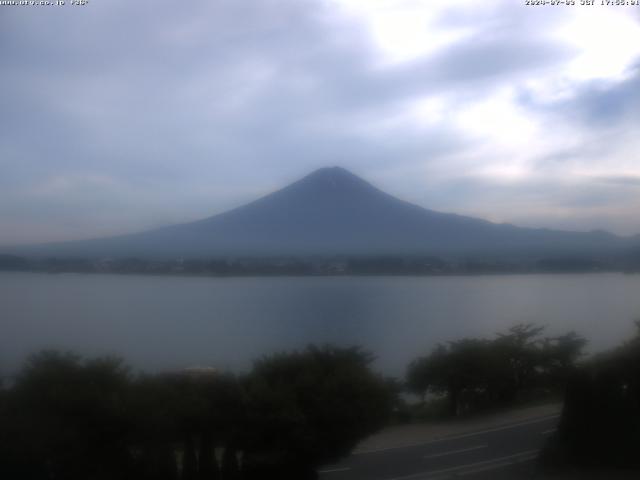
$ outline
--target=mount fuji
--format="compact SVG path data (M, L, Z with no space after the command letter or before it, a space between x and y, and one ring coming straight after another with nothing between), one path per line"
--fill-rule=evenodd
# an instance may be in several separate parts
M238 208L198 221L168 226L139 233L106 238L23 247L11 250L22 255L81 257L198 258L228 256L333 255L487 255L496 256L575 255L596 255L616 253L640 241L636 238L623 238L603 231L575 232L544 229L521 228L510 224L497 224L481 219L429 210L391 196L343 168L333 167L317 170L284 188Z

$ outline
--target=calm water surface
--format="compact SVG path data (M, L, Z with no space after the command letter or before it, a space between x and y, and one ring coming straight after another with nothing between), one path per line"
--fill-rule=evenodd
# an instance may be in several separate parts
M548 325L549 334L575 330L589 339L592 352L611 347L633 333L633 320L640 317L640 275L608 274L574 275L520 275L441 277L332 277L222 278L64 274L0 273L0 372L8 373L16 369L28 354L43 348L71 349L89 355L111 353L123 356L133 367L148 370L171 369L194 365L208 365L239 371L249 367L253 358L266 353L327 342L343 345L359 344L377 355L376 367L386 374L401 375L409 361L440 342L467 336L490 336L518 322L537 322Z

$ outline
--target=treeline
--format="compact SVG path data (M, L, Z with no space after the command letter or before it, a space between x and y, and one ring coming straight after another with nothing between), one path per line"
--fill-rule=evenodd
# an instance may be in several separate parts
M583 363L569 380L562 414L557 433L543 451L543 464L550 469L560 469L580 467L590 470L603 469L602 479L610 476L612 467L637 471L640 467L640 322L634 337L613 350L598 355Z
M9 255L0 255L0 271L28 271L54 273L74 272L79 273L160 274L179 274L221 276L334 275L434 275L524 273L557 273L568 272L581 273L611 271L639 271L640 260L624 259L596 259L577 257L562 257L514 260L504 260L492 258L447 259L431 256L361 256L313 257L233 258L198 259L177 259L155 260L139 258L112 258L94 259L72 258L31 258Z
M553 337L544 336L544 328L531 324L518 325L492 339L467 338L439 345L428 354L413 361L407 369L406 386L412 392L421 396L423 402L413 409L413 417L420 417L421 409L444 402L443 408L435 410L435 414L453 416L535 400L554 398L564 403L557 431L548 441L541 455L542 467L551 471L552 475L571 470L576 479L584 472L597 473L603 478L611 478L617 469L623 470L623 478L636 478L640 465L640 320L635 336L615 349L585 359L582 354L587 341L573 332Z
M451 416L528 401L562 395L568 378L573 375L587 341L574 332L554 337L544 336L544 327L528 324L519 324L491 339L467 338L438 345L427 355L414 360L407 369L406 384L410 391L420 396L424 403L430 397L436 402L446 400L446 412Z
M342 349L328 347L312 347L300 352L273 355L258 360L248 375L236 376L207 369L198 369L169 374L134 376L120 360L106 358L86 360L72 354L44 352L31 357L13 382L0 391L0 478L34 480L46 479L83 480L102 479L205 480L261 479L270 478L300 480L315 478L317 465L336 460L349 453L356 443L382 426L389 416L395 395L387 382L370 370L371 355L355 348Z
M640 323L637 336L617 349L585 360L582 353L587 342L573 331L559 336L546 336L543 327L522 323L490 339L468 338L442 344L409 364L403 389L419 396L422 402L410 407L397 396L403 387L399 382L384 378L370 370L373 357L359 348L309 347L305 350L267 356L257 360L249 373L237 376L206 367L153 375L134 375L121 360L110 358L85 359L70 353L47 351L31 356L16 377L0 386L0 478L84 480L134 479L139 480L247 480L271 478L304 480L317 478L317 467L347 455L359 441L392 420L419 419L426 408L435 405L445 406L436 415L453 417L537 400L566 399L557 434L552 438L543 455L546 465L640 467Z

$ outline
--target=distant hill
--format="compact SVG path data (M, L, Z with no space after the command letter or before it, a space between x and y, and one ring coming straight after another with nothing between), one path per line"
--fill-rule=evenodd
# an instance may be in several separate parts
M484 255L504 257L570 255L609 255L621 252L638 242L637 238L623 238L603 231L577 232L523 228L508 224L497 224L475 218L433 211L398 199L382 191L343 168L334 167L320 169L284 188L239 208L198 221L169 226L135 234L106 238L50 244L9 249L6 253L42 256L87 257L195 258L229 256L330 255Z

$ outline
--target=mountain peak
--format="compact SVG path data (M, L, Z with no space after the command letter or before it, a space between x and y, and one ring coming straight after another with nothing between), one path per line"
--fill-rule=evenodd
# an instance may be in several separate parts
M338 166L334 166L332 167L326 167L320 168L307 175L305 178L309 179L320 180L335 180L348 179L352 180L356 179L362 181L359 177L342 167Z
M324 167L314 171L301 179L300 181L296 182L297 186L309 188L309 187L318 188L325 190L378 190L361 178L344 168L337 166L331 167Z
M343 175L356 176L346 169L340 166L331 166L329 167L322 167L310 173L309 175Z

